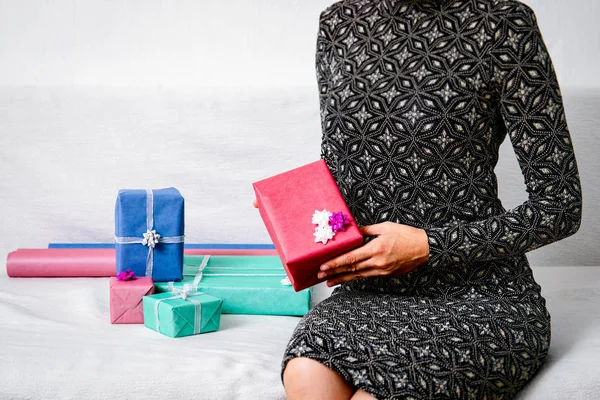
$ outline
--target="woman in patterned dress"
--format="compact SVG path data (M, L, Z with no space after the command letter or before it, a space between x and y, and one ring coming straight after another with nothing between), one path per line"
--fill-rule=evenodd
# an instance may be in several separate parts
M324 263L319 274L331 286L342 284L300 321L283 356L282 377L289 399L511 399L536 373L545 360L551 341L550 316L524 253L575 234L580 225L582 196L578 171L554 68L531 8L515 0L343 0L332 5L320 15L316 62L323 134L322 154L366 239L364 246ZM499 147L508 135L524 176L529 200L507 211L497 197L496 167Z

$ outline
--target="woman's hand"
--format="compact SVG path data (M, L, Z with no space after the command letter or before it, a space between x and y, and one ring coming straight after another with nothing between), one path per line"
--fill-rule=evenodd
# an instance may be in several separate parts
M253 200L253 205L255 208L259 208L258 204L256 199Z
M385 222L359 228L365 236L378 236L364 245L330 260L322 265L318 274L319 279L328 278L327 283L329 287L353 280L377 276L401 275L410 272L426 262L429 258L429 249L428 238L425 230L411 226L390 222Z

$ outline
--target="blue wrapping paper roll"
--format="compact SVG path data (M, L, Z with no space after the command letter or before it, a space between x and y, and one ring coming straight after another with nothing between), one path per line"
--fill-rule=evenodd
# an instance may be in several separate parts
M147 205L148 198L146 190L120 190L118 194L115 209L115 238L143 238L148 229L147 222ZM151 229L160 234L161 239L178 237L184 235L184 200L179 191L174 188L152 190L153 196L152 204L153 222ZM154 281L162 282L167 281L178 281L182 280L183 256L184 245L182 241L178 243L157 243L153 250L151 274ZM140 243L128 244L116 243L116 263L117 273L129 269L133 271L136 276L146 276L149 251L149 247Z
M227 250L227 249L270 250L274 250L275 248L273 244L235 244L205 243L184 243L184 249L204 250L221 249ZM47 248L115 248L115 243L49 243Z

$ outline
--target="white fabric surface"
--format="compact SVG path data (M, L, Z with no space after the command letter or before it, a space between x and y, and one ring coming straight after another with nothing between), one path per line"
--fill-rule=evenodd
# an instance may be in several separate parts
M245 316L223 315L219 331L183 338L171 339L141 325L111 325L109 321L108 278L42 279L24 279L1 277L0 282L0 361L0 398L33 399L135 399L156 397L167 399L281 399L283 394L278 375L278 367L287 339L299 318L293 317Z
M299 318L287 317L223 315L220 331L173 340L141 325L113 325L109 324L108 279L9 278L0 275L0 399L136 399L151 396L178 399L284 399L284 391L279 379L281 357L288 340ZM536 278L542 286L552 318L552 342L548 361L517 400L587 400L597 398L600 388L598 361L600 350L600 267L539 267L534 270ZM328 294L322 290L316 290L315 303L320 301Z
M314 81L314 51L319 13L336 0L180 0L174 3L161 0L84 1L62 0L0 0L0 84L39 85L180 86L217 85L263 87L267 85L286 87L293 85L312 85ZM600 82L596 67L600 59L600 29L595 18L600 12L600 3L594 0L563 1L555 0L522 0L534 9L562 84L572 87L600 88Z
M118 189L176 186L186 200L186 241L192 243L267 243L270 239L257 211L251 205L254 194L250 183L318 159L321 135L316 86L295 88L251 90L218 88L156 89L89 87L34 87L0 86L0 222L0 257L19 247L45 247L49 241L110 242L114 234L114 205ZM600 91L565 91L565 102L583 188L583 222L578 234L529 254L532 265L600 265L600 255L596 243L600 235L600 185L598 181L600 138L597 128L600 124ZM500 197L507 208L515 207L527 198L523 178L509 140L502 144L497 170Z
M45 247L49 241L107 242L112 239L114 203L118 188L178 187L186 199L186 238L187 242L264 243L270 241L258 213L252 207L251 182L319 158L320 131L315 88L255 91L235 90L153 90L82 87L4 87L0 87L0 221L0 257L19 247ZM221 331L191 338L170 339L140 326L111 326L108 322L108 281L103 279L10 279L1 274L0 285L0 398L33 399L44 398L105 399L142 397L155 392L164 397L184 398L191 394L200 399L283 399L279 375L280 358L298 318L242 316L223 316ZM599 390L598 376L600 287L597 267L563 268L542 267L534 269L547 297L553 320L553 340L549 363L524 394L524 399L592 399ZM584 212L583 225L576 236L529 253L532 265L600 265L600 255L596 246L600 225L597 176L600 141L595 129L600 121L596 111L600 96L593 90L566 94L567 108L583 184ZM521 174L508 141L503 144L498 171L501 197L508 208L526 199ZM322 285L315 289L315 300L323 299L330 291Z
M600 398L600 267L538 267L533 269L535 278L542 287L542 294L546 299L551 318L552 335L550 351L546 363L526 388L519 395L517 400L534 400L538 399L553 400L588 400Z
M106 242L112 239L114 201L118 189L176 186L185 196L187 242L264 243L270 240L257 212L252 207L251 182L318 159L320 132L314 63L318 13L333 0L273 1L183 1L165 8L163 1L86 2L33 0L25 2L0 1L0 259L18 247L43 247L50 241ZM297 318L224 316L221 331L191 338L170 339L140 326L111 326L108 322L108 282L104 279L9 279L0 272L0 399L82 398L97 399L156 397L223 399L283 398L278 374L280 357ZM600 144L600 96L597 66L598 27L594 19L600 3L589 0L583 7L531 0L559 75L583 186L583 224L577 235L529 254L532 265L600 265L597 242L600 235L600 187L598 179ZM543 268L534 268L553 315L553 339L549 362L524 393L524 399L593 399L600 390L598 383L599 292L598 267ZM508 140L502 146L498 172L500 195L506 207L514 207L526 199L522 176ZM323 299L329 291L321 285L315 289L315 299Z

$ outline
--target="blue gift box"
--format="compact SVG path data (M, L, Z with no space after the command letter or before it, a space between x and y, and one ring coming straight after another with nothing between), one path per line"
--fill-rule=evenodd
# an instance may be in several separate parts
M153 280L158 282L167 281L180 281L182 277L184 241L184 200L179 191L174 188L149 190L120 190L118 194L115 209L115 224L116 262L117 274L128 269L133 271L136 276L152 276Z

